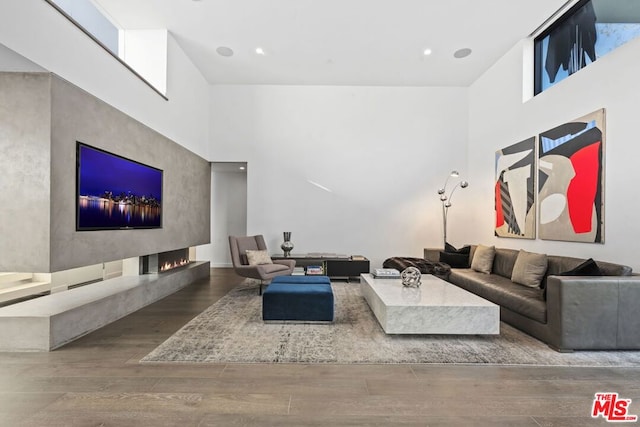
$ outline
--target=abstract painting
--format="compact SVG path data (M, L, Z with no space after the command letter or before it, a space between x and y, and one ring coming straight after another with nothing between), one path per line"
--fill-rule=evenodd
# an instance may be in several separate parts
M539 219L539 235L540 239L581 242L604 243L604 166L605 132L605 110L601 109L590 114L552 129L539 135L538 187Z
M495 235L499 237L507 237L531 239L535 239L536 214L535 209L535 136L497 151L495 161L495 210L496 216Z

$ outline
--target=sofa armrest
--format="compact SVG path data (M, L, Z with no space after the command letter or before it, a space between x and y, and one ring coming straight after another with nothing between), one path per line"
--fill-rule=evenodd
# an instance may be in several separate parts
M633 274L633 275L620 277L619 288L619 311L618 334L618 348L625 349L640 349L640 316L637 315L640 308L640 275Z
M640 321L635 314L640 305L640 276L549 276L547 280L547 320L550 331L550 345L560 350L600 349L640 348Z

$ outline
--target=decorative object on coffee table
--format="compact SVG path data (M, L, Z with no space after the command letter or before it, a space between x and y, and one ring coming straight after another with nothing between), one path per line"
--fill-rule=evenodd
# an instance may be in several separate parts
M459 172L454 170L450 174L445 181L444 185L438 191L442 205L443 227L443 248L447 241L447 222L448 210L452 205L451 201L455 190L459 187L464 189L468 187L468 182L463 180L458 181L447 195L447 186L448 182L451 177L455 178L459 178L460 175Z
M400 278L400 272L398 269L394 268L375 268L372 274L374 278L375 278L382 279L380 278L396 279Z
M421 272L418 268L414 267L408 267L401 272L402 285L406 287L419 287L421 284Z
M283 232L284 241L281 245L281 249L283 250L285 258L286 256L287 258L294 247L294 246L290 239L291 239L291 232Z

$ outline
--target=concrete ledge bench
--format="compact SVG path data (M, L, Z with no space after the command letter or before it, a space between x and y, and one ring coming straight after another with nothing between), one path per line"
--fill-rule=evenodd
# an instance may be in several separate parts
M334 318L334 298L329 278L325 276L279 276L274 279L264 292L262 299L263 303L262 312L264 321L320 322L332 322Z
M197 280L210 276L210 262L194 262L185 267L164 273L138 276L121 276L58 293L48 295L0 308L0 351L50 351L119 319L143 307L169 295Z

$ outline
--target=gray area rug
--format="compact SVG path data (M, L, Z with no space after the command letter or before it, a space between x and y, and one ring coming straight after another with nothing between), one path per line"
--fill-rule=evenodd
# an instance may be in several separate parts
M630 351L558 353L543 343L504 323L499 336L441 336L419 335L412 336L386 335L378 323L360 292L358 283L332 283L335 299L336 321L332 324L264 324L261 319L261 298L254 283L247 282L239 286L199 315L140 361L145 362L236 363L333 363L337 364L358 363L445 363L586 366L640 366L640 352Z

